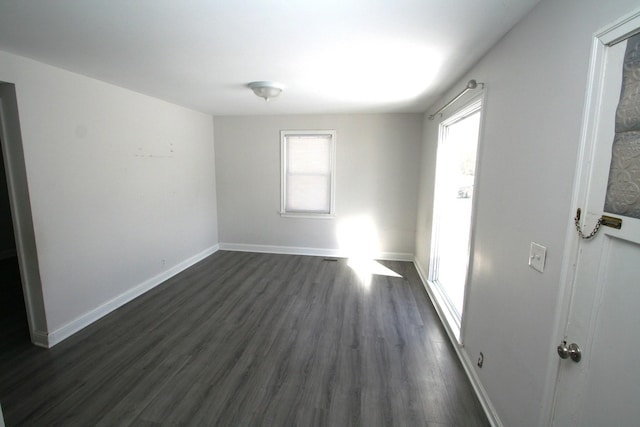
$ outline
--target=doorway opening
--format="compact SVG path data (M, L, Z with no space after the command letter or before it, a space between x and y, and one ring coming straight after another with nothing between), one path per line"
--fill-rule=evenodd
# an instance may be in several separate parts
M30 343L30 337L28 320L17 254L7 180L4 158L0 149L0 344L2 352L7 349L23 343ZM0 144L4 144L4 141L0 140Z
M1 150L0 162L3 166L0 193L6 190L6 197L0 215L4 215L4 219L14 230L8 231L5 225L1 233L8 233L12 244L4 253L7 260L6 270L1 271L3 289L10 293L0 295L4 304L0 308L5 314L5 302L9 305L6 311L18 310L16 319L27 319L27 331L33 344L44 347L49 347L49 338L47 329L43 295L38 260L24 153L23 148L15 84L0 82L0 146ZM19 321L13 336L21 336L25 323ZM9 343L3 336L2 343Z
M455 113L440 124L439 140L437 150L436 171L429 283L444 310L451 328L459 341L461 322L463 313L469 261L476 168L476 158L480 125L482 99L477 99Z

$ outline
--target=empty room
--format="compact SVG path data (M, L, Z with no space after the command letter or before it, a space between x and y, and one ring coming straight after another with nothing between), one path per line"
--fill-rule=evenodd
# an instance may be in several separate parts
M640 420L638 355L640 247L640 11L637 0L295 1L208 1L0 0L0 272L0 426L205 426L632 426Z

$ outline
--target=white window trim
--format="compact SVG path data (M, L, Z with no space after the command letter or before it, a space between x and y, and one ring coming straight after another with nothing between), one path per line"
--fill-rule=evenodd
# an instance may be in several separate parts
M328 219L335 218L335 193L336 159L336 130L283 130L280 132L281 146L281 201L280 212L281 217L298 218L323 219ZM330 160L330 209L329 213L299 212L288 212L286 209L286 166L287 162L286 153L286 137L292 135L307 135L311 136L320 135L331 135Z

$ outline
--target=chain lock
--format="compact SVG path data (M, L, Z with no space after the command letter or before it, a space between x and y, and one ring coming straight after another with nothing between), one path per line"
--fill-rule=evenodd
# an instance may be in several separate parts
M575 219L575 223L576 229L580 237L581 238L587 240L595 237L599 230L602 224L603 219L599 217L593 230L590 234L586 235L583 232L579 222L581 215L581 209L578 207Z

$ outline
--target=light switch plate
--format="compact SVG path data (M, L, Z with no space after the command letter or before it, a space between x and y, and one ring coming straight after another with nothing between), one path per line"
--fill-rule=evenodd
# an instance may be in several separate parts
M544 271L545 262L546 258L546 247L545 247L534 242L531 242L529 260L529 266L540 272Z

